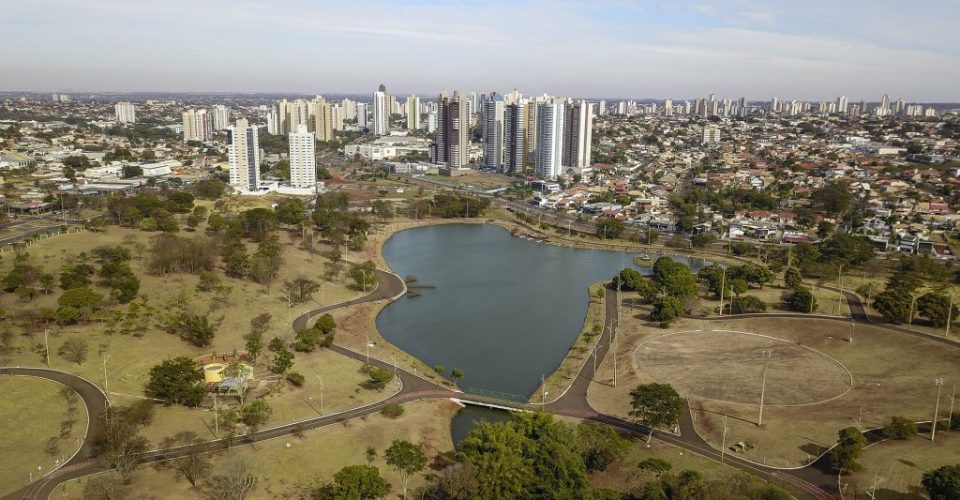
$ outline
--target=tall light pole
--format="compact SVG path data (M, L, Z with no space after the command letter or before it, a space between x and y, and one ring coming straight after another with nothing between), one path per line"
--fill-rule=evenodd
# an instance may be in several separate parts
M45 356L45 363L47 368L51 367L50 366L49 346L48 339L48 329L45 328L44 331Z
M937 398L935 406L935 410L933 419L932 423L931 436L931 442L934 442L935 435L936 431L937 421L939 413L940 398L942 386L944 382L943 377L935 379L935 383L937 386Z
M545 399L547 392L546 393L545 379L545 375L541 374L541 390L542 394L541 403L541 411L545 406Z
M758 417L758 426L762 426L763 408L764 407L765 391L766 373L769 359L772 357L772 350L765 349L761 351L761 356L764 361L762 372L762 377L760 401Z
M725 450L725 445L728 428L727 423L727 415L725 414L723 418L723 425L722 442L720 460L721 466L724 462Z
M594 381L596 378L597 367L598 357L598 351L602 345L598 342L594 349L593 356L593 368L592 377L591 377Z
M948 313L946 325L945 330L945 337L949 337L952 318L953 301L953 297L952 292L948 292L949 302L948 309Z
M838 277L839 291L838 300L837 315L840 316L841 314L841 310L844 292L843 291L842 270L843 266L841 263L838 267Z
M320 395L320 414L322 415L324 411L324 394L323 379L321 374L318 374L317 377L319 383Z
M719 316L723 316L723 303L724 299L725 279L726 269L724 266L722 273L721 287L720 294L720 309Z

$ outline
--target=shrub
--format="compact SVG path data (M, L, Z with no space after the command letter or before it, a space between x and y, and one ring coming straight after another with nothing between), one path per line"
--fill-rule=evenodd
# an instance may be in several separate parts
M766 311L767 305L757 297L749 295L735 298L731 301L730 309L732 314L736 314L757 313Z
M389 404L383 408L380 412L385 417L392 419L397 419L405 413L405 410L403 406L398 404Z
M286 380L295 386L299 387L303 386L305 381L305 377L301 374L297 372L289 372L286 376Z
M883 432L884 436L888 439L904 440L910 437L917 435L918 431L917 424L911 420L900 416L894 416L886 426L884 426Z

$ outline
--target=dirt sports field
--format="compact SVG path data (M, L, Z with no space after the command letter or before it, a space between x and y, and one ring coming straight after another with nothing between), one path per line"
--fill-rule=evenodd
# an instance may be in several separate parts
M758 404L764 386L764 403L770 405L796 405L820 403L842 396L851 388L853 380L848 370L835 359L804 345L758 333L714 329L671 333L644 342L637 348L635 359L639 370L647 372L656 380L670 383L682 393L707 399L737 403Z

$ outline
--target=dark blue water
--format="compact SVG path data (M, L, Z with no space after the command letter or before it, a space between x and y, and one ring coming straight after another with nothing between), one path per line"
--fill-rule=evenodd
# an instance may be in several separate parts
M386 307L377 319L377 328L387 340L431 366L443 365L447 376L454 367L466 374L459 384L464 389L478 389L527 396L539 385L541 375L549 376L560 364L582 328L589 300L587 288L589 284L611 278L624 266L632 266L633 254L561 247L537 243L513 236L504 228L490 224L447 224L410 229L396 234L386 242L383 251L387 264L401 276L415 275L421 284L435 285L437 289L423 289L420 298L402 298ZM704 265L703 261L680 258L696 272Z

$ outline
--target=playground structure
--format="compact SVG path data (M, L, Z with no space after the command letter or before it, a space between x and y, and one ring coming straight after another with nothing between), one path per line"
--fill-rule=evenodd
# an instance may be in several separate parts
M221 363L217 362L204 365L202 369L204 377L204 381L210 389L220 395L228 396L241 397L245 394L251 383L254 379L254 368L250 365L239 361L235 361L231 363Z

